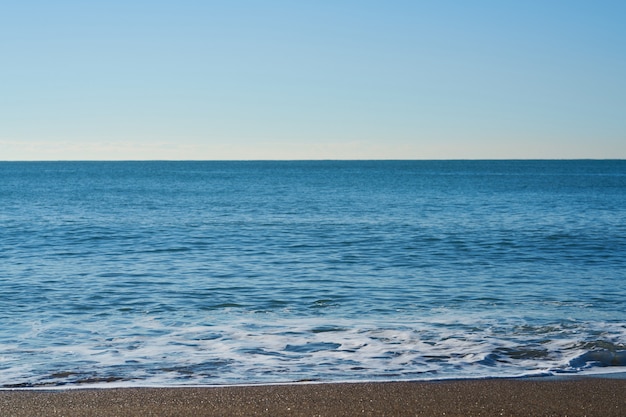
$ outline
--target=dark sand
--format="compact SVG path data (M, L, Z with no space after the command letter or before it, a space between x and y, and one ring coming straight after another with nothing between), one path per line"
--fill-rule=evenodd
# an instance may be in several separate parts
M0 416L257 416L524 416L626 416L626 379L581 378L560 380L546 379L501 379L437 382L410 382L288 385L205 388L161 388L83 389L46 391L34 390L16 390L0 391Z

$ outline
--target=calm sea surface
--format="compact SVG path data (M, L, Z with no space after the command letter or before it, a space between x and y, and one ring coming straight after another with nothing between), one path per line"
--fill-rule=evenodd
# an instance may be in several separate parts
M408 380L533 375L626 370L626 161L314 161L305 162L72 162L0 163L0 387L83 386L90 384L153 385L161 386L266 383L304 381Z

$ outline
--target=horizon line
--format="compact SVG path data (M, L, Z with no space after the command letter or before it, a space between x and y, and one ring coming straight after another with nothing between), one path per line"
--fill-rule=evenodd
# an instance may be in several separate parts
M402 161L407 162L416 161L621 161L626 160L626 158L593 158L588 158L423 158L383 158L379 159L371 158L352 159L330 158L308 159L28 159L0 160L0 163L25 162L363 162Z

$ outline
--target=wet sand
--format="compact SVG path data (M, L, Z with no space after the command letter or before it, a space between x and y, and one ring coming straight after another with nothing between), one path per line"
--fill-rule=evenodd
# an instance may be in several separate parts
M578 378L574 379L500 379L433 382L406 382L285 385L191 388L122 388L55 390L0 390L0 416L14 416L249 416L505 416L626 416L626 379Z

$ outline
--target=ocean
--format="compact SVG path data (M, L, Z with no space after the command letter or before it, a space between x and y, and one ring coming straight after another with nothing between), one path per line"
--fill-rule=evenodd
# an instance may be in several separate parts
M170 386L264 384L299 382L385 381L534 376L626 371L626 160L448 161L0 162L0 387Z

